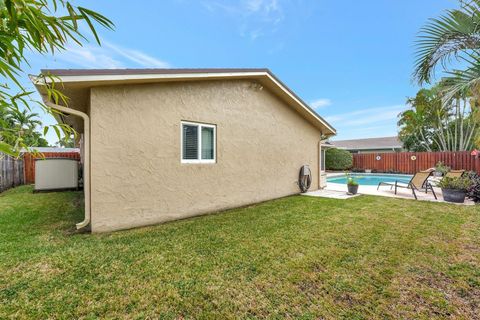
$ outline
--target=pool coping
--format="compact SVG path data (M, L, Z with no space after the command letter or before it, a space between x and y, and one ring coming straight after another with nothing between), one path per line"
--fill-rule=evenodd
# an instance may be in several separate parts
M413 174L402 174L384 173L371 173L353 172L327 172L327 178L334 177L343 176L348 173L349 174L353 174L372 175L391 176L412 176L413 178Z

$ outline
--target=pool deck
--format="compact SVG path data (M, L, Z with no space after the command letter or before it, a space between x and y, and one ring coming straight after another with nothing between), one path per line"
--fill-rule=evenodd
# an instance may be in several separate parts
M358 191L359 194L389 197L415 200L415 199L410 189L400 188L397 190L397 194L394 194L394 189L387 186L383 186L377 191L377 186L365 185L360 185ZM350 199L351 197L342 197L341 194L347 194L347 188L346 184L342 184L327 182L327 186L323 189L305 193L304 195L308 196L323 197L339 199ZM432 193L416 192L419 201L429 201L433 202L446 203L443 199L441 188L433 187L437 196L437 200L436 201ZM455 204L458 205L474 205L473 201L466 199L463 204ZM343 175L343 173L333 173L331 174L327 174L328 177Z

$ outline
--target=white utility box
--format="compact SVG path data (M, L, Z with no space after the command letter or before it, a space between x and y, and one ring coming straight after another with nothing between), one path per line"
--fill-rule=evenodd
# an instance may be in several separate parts
M55 190L68 189L78 189L78 174L79 164L78 160L66 158L47 158L43 159L35 159L35 185L34 190L37 191Z

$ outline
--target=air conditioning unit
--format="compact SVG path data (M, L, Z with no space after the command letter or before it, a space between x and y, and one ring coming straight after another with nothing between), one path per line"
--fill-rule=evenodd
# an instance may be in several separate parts
M73 189L78 189L78 178L79 164L78 160L65 158L44 158L44 159L35 159L35 184L34 191L60 190Z

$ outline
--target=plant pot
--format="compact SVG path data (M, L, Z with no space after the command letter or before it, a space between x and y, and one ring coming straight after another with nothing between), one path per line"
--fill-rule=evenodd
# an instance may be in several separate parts
M373 171L370 169L365 169L365 173L370 173Z
M442 188L443 199L447 202L458 203L464 203L466 195L466 191L465 190L453 189L446 189Z
M347 185L348 189L348 193L351 194L355 195L355 193L356 195L358 191L358 187L360 186L356 185Z
M433 175L435 176L433 177L442 177L443 175L443 173L438 171L434 171Z

